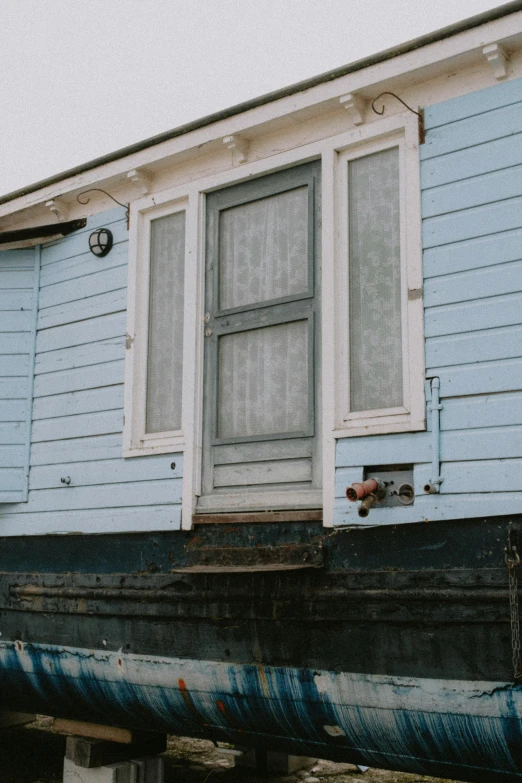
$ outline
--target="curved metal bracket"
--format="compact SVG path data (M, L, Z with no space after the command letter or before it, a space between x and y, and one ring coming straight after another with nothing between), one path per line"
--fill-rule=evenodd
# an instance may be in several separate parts
M375 113L382 116L385 111L385 107L384 102L381 110L377 109L375 106L376 101L386 95L394 97L407 109L418 117L419 137L419 143L422 144L425 142L424 112L424 111L421 107L418 112L411 107L402 99L397 95L389 91L384 91L372 100L371 107Z
M82 201L81 197L89 193L96 192L100 192L104 194L121 207L125 208L126 212L127 230L129 227L129 222L130 204L125 204L119 201L106 191L100 188L91 188L77 195L77 201L82 205L87 205L90 201L90 197Z

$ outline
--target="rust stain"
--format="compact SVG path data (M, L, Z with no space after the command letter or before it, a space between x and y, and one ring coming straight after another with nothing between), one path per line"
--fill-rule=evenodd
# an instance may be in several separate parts
M189 694L185 681L181 677L178 680L178 686L183 699L185 703L188 708L201 722L204 727L208 726L209 724L203 720L201 715L195 706Z

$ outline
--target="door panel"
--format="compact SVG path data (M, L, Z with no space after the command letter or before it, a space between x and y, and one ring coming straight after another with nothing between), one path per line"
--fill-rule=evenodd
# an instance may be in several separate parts
M319 361L319 258L320 164L315 162L210 194L207 199L207 232L202 495L197 510L224 511L320 507L321 498Z

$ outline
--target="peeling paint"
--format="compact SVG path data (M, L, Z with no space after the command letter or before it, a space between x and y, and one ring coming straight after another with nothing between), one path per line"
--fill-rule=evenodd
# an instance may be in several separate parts
M266 747L310 756L446 777L477 778L481 775L500 781L522 779L522 688L506 682L422 679L243 664L192 660L36 644L0 641L0 688L4 701L11 709L56 714L57 704L63 717L212 739L237 744Z

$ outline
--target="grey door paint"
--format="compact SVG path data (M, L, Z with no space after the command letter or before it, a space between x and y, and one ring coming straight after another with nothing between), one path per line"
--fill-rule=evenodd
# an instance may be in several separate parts
M207 198L206 293L202 490L197 511L214 511L315 508L321 507L320 400L319 370L320 322L320 163L313 162L212 193Z

